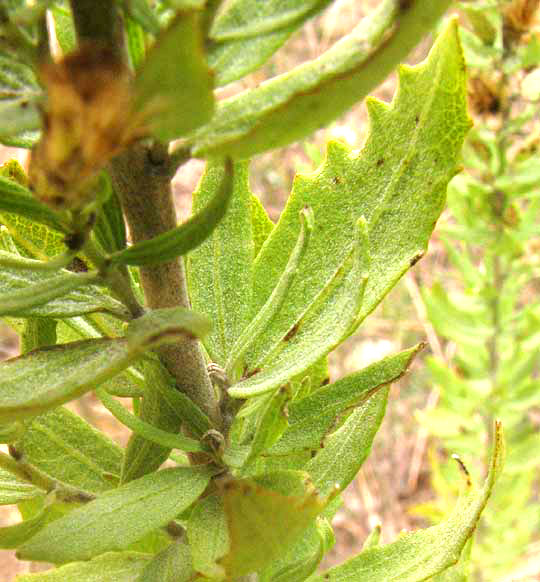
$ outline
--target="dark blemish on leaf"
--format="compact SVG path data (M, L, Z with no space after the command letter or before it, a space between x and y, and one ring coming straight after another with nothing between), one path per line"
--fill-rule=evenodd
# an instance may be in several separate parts
M322 386L328 385L330 383L330 379L331 378L327 377L322 381Z
M376 163L377 167L379 167L383 165L384 164L384 160L383 158L379 158Z
M416 114L415 117L415 125L418 125L419 121L420 118L418 114Z
M412 4L412 0L399 0L398 7L400 11L404 12L408 10L411 6Z
M334 185L338 185L342 183L342 179L338 176L334 176L332 179L332 181Z
M261 369L259 368L255 368L254 370L250 371L249 372L246 366L242 379L247 379L253 376L261 371Z
M288 341L294 337L298 331L299 327L299 323L295 323L292 328L288 331L286 335L284 336L283 341Z
M29 104L28 101L25 100L20 103L20 106L22 109L26 109L27 108Z
M424 255L424 253L422 252L414 256L410 261L410 267L413 267Z

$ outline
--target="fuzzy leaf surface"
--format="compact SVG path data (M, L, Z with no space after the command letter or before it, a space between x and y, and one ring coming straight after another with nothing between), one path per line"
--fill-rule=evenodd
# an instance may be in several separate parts
M145 568L151 558L148 554L133 552L110 552L89 561L72 563L48 571L31 574L24 574L17 577L16 582L118 582L133 582L138 574Z
M203 41L198 14L194 11L180 11L168 28L158 38L148 53L145 61L139 69L135 80L136 104L143 111L151 112L150 127L156 137L163 141L170 141L188 133L206 122L211 118L214 108L213 85L212 74L206 63L203 48Z
M450 4L449 0L442 0L435 3L430 0L415 0L406 4L393 0L385 0L378 9L362 21L356 29L321 56L269 81L218 104L213 121L196 133L193 139L195 155L204 157L229 155L237 159L246 159L258 153L296 141L331 122L363 98L386 77L432 27Z
M22 480L16 477L9 472L2 469L0 469L0 505L7 505L16 504L27 499L33 498L42 494L42 491L33 485Z
M467 541L474 531L496 480L501 473L504 460L504 440L500 423L496 425L494 447L489 472L483 487L479 489L469 485L459 500L452 514L444 521L438 525L411 533L404 534L396 541L390 544L369 549L348 561L319 575L309 577L308 582L355 582L359 580L363 582L421 582L443 571L457 562Z
M221 86L241 78L260 67L305 21L326 7L332 0L310 0L299 2L292 0L285 2L273 0L262 2L250 0L238 0L228 4L225 10L218 14L209 33L214 42L210 45L208 57L209 63L216 74L216 85Z
M99 493L112 488L118 482L123 453L121 449L100 431L97 430L77 415L65 408L60 407L43 415L38 416L30 422L21 440L20 445L28 462L57 480L92 493Z
M285 295L279 303L279 310L253 339L253 345L244 357L250 364L250 370L263 370L229 388L229 394L234 397L243 398L255 396L278 387L304 371L339 344L346 336L358 313L363 297L369 265L368 244L365 221L361 218L354 227L354 238L342 263L338 265L328 282L313 299L311 303L304 305L304 311L298 314L292 310L292 318L289 302L290 292L296 282L304 279L300 265L295 270L297 274L285 290ZM277 337L269 331L275 328L274 324L275 320L283 321L288 318L287 327L281 336ZM269 299L259 312L266 312L268 305L272 303ZM284 278L287 274L289 263L284 271ZM280 287L281 280L277 283L276 288ZM304 256L309 252L309 244Z
M328 495L337 490L342 491L355 477L370 452L374 438L379 428L385 413L388 394L388 388L383 388L352 413L342 426L325 440L323 448L305 465L304 470L309 473L316 488L323 495Z
M0 53L0 138L15 136L25 131L37 129L42 125L37 105L38 100L43 93L30 67L11 58L6 53Z
M63 231L63 226L57 214L33 197L31 193L27 188L20 184L3 176L0 176L0 212L7 212L25 217L41 224L43 224L59 231Z
M22 317L47 317L62 318L97 312L107 312L124 319L128 317L128 313L122 304L93 285L96 280L96 273L73 273L63 269L58 271L44 270L42 261L26 259L0 251L0 315L12 315Z
M282 275L299 231L298 212L307 205L313 209L316 226L299 269L302 275L293 282L286 305L269 326L259 348L278 343L334 275L350 247L356 221L363 215L367 223L371 266L363 303L356 317L356 325L375 307L402 275L424 252L436 221L443 207L447 183L455 173L461 144L469 125L465 107L465 71L455 21L440 36L426 61L417 67L401 67L399 90L390 106L374 100L369 101L371 129L363 150L358 152L336 142L329 143L326 162L313 175L297 177L285 209L256 259L254 269L254 314L264 305ZM257 367L257 353L246 355L250 369Z
M422 347L421 345L379 361L330 385L320 388L307 397L294 401L288 405L288 420L289 426L281 438L270 450L270 454L284 454L299 450L318 448L326 434L336 425L340 415L364 403L382 387L398 379L405 373L414 357Z
M182 308L154 310L129 324L126 338L89 340L43 348L0 363L0 420L5 421L37 415L80 396L128 367L147 350L166 342L174 341L179 337L196 337L209 328L206 319Z
M71 561L88 559L107 551L121 550L140 539L146 534L164 525L190 506L206 488L212 473L207 467L180 467L167 469L148 475L105 493L96 499L50 524L19 549L18 555L22 559L60 563Z
M251 218L251 194L248 181L248 165L235 163L232 194L227 213L208 238L188 255L187 268L193 308L197 311L206 315L214 322L214 328L204 341L212 361L224 366L232 345L248 323L252 289L252 269L254 249ZM197 190L194 194L193 212L199 212L215 197L224 179L225 170L221 164L209 164Z
M193 579L194 571L191 565L190 547L182 541L179 541L170 545L153 557L136 580L136 582L191 582Z

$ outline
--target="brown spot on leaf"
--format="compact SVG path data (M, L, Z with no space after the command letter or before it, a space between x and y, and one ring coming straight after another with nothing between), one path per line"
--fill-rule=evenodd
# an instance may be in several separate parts
M286 335L284 336L283 341L288 341L294 337L298 331L299 327L299 323L295 323L292 328L288 331Z

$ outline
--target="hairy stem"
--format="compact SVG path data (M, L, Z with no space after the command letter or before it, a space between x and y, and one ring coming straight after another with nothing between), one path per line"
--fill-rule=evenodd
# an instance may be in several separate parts
M133 243L152 238L176 226L176 216L173 202L170 182L172 178L168 155L164 146L157 146L152 149L141 144L137 144L113 160L110 166L112 180L120 198ZM220 415L217 400L207 372L205 362L197 340L185 339L175 344L161 347L158 352L163 362L176 381L178 389L190 397L214 422L216 426L220 426ZM180 306L190 308L184 264L180 258L169 262L140 268L141 281L148 307L152 309Z

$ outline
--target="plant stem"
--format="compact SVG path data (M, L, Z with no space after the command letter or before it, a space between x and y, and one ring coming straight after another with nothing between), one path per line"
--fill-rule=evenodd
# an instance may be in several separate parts
M149 239L175 227L177 223L170 184L172 177L171 167L165 146L158 145L153 148L140 144L136 144L114 159L110 166L111 176L122 205L133 243ZM211 419L217 428L221 426L221 420L217 399L206 369L204 358L196 340L185 338L176 344L160 347L158 352L163 362L176 381L178 389L190 397ZM182 259L176 259L169 262L140 268L141 281L148 307L154 309L178 306L190 308L185 270Z
M109 0L70 0L78 40L81 45L89 42L98 43L111 49L112 53L120 59L122 58L122 43L117 41L122 33L119 24L119 20L116 3Z

